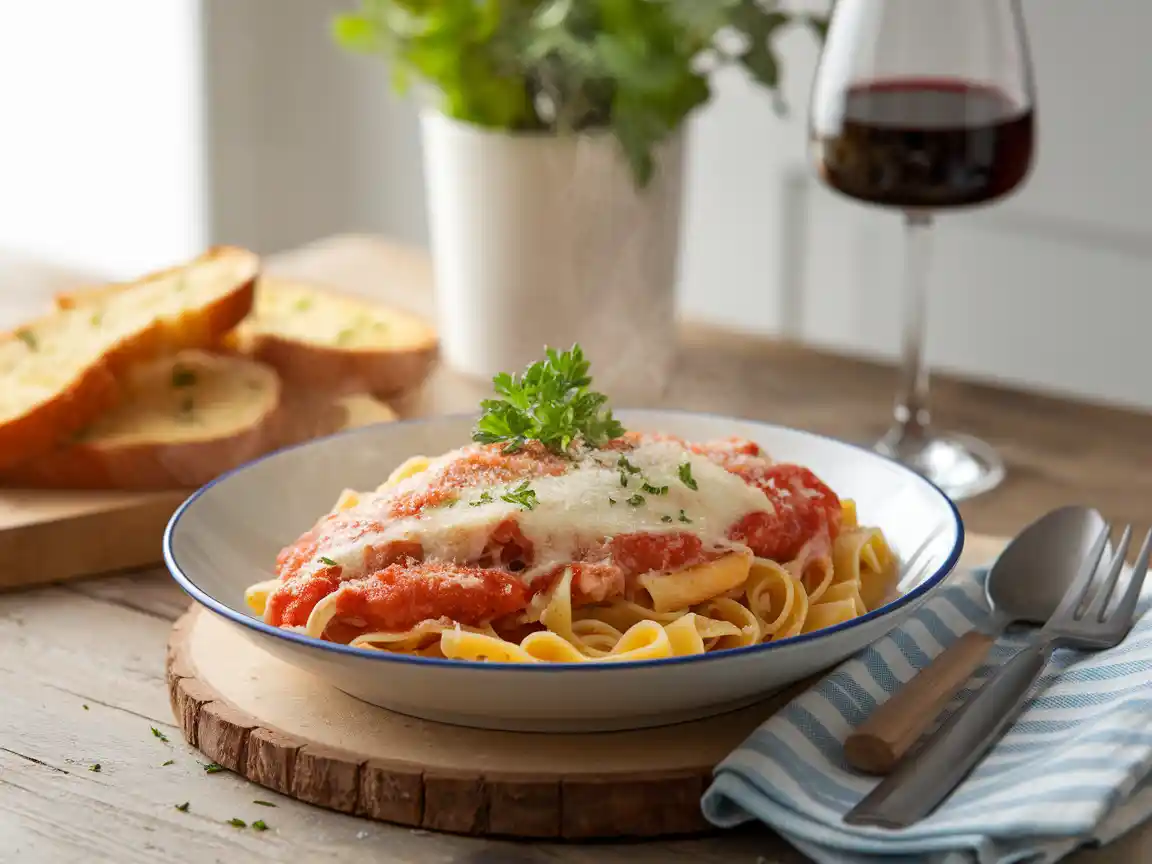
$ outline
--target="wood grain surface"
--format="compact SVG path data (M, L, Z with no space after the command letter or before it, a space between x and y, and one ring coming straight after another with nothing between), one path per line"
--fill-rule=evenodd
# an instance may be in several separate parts
M163 656L171 625L187 609L188 599L166 574L155 570L0 593L0 861L72 864L76 861L123 864L232 862L358 864L799 864L806 859L762 826L697 840L584 844L530 843L468 838L384 824L300 803L272 789L290 791L289 776L278 759L263 762L267 789L228 771L205 773L203 755L183 742L168 703ZM1007 458L1010 476L1002 488L962 505L968 527L988 533L1011 534L1041 511L1075 500L1093 504L1111 518L1152 524L1152 417L1003 389L936 380L936 415L943 423L990 439ZM682 364L696 364L695 383L683 387L684 404L806 427L864 441L884 427L896 378L891 368L701 328L686 328ZM411 307L429 303L426 257L364 238L344 238L316 245L273 261L270 269L395 299ZM1144 827L1101 850L1085 850L1065 859L1071 864L1135 864L1152 860L1152 831ZM416 780L367 764L367 783L393 788L392 813L412 812ZM442 373L412 406L449 404L479 386ZM249 733L248 763L286 742L259 728ZM44 297L71 284L70 276L45 280ZM231 818L268 823L265 833L230 825ZM18 284L33 284L39 277L35 267L20 265ZM4 547L1 574L11 567L12 547ZM457 794L447 777L444 794Z
M1001 487L960 507L969 529L988 533L1011 533L1052 507L1078 502L1098 507L1107 517L1145 524L1152 522L1152 415L936 376L932 384L938 425L975 434L997 447L1008 465L1008 478ZM679 408L728 414L806 429L857 443L872 443L886 428L896 384L896 372L884 365L690 323L682 328L676 375L660 403ZM137 495L0 490L0 589L159 563L162 529L184 493ZM429 318L433 310L432 272L424 252L358 236L331 239L268 261L267 271L377 298ZM491 385L441 368L427 385L395 406L404 417L473 410ZM56 291L64 287L68 277L55 275L42 283Z

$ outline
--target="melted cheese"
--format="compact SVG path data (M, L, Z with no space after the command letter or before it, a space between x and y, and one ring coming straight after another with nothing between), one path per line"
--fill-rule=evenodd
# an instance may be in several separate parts
M572 560L579 549L613 536L638 533L686 533L698 536L706 548L734 548L726 536L732 525L751 512L773 510L764 493L703 456L690 453L673 441L650 441L625 454L636 473L620 469L620 452L592 450L573 462L571 470L559 476L536 477L528 482L537 500L532 510L502 499L524 481L463 488L455 505L425 509L419 516L389 520L381 529L351 541L323 543L321 554L342 566L342 580L363 576L365 548L402 540L419 541L428 560L468 562L480 557L495 526L512 517L535 550L535 565L522 576L526 579ZM341 518L357 519L377 514L395 495L429 488L443 467L459 456L459 450L433 461L427 470L375 495L367 495ZM689 488L680 478L680 466L689 462L696 489ZM663 492L645 491L645 485Z

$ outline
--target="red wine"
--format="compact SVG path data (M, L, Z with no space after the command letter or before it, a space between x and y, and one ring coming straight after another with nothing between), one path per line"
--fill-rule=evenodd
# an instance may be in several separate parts
M1007 194L1021 183L1031 166L1034 141L1034 117L1031 108L1021 108L995 88L950 80L908 79L869 83L848 90L838 133L816 138L814 148L820 171L827 183L844 194L870 203L905 208L948 208L983 203Z

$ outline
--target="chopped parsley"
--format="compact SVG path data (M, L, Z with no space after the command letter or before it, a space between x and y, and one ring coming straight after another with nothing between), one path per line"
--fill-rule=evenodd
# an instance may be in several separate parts
M88 767L88 770L95 773L100 773L102 769L101 763L94 763Z
M529 481L525 481L512 491L501 496L502 501L519 505L522 509L531 511L535 508L538 502L535 491L530 488Z
M195 385L197 379L194 371L186 367L179 365L173 366L171 381L172 387L178 389Z
M331 567L338 566L337 562L330 558L325 556L319 556L319 561L324 564Z
M170 759L162 763L161 762L161 767L166 767L173 764L175 760L171 759Z
M505 453L517 452L530 440L538 441L554 453L565 454L577 439L594 448L624 433L624 428L606 407L607 396L587 389L592 380L588 373L589 365L578 343L571 350L560 353L553 349L546 349L546 359L531 364L522 374L500 373L493 378L494 390L499 398L482 400L483 413L473 432L473 441L484 444L503 443Z
M253 803L261 806L270 807L276 807L277 805L271 802L263 800L255 799Z
M218 773L227 769L217 763L213 762L214 763L201 763L202 766L205 773L210 774Z
M346 345L352 340L355 331L351 327L340 330L336 337L336 345Z
M188 812L190 804L191 803L187 801L182 804L174 805L174 808L182 812Z
M239 828L246 828L248 823L238 818L233 817L226 822L234 827Z
M698 490L698 485L692 474L691 464L688 462L684 462L679 465L678 472L679 478L683 484L693 491Z
M621 455L617 464L621 471L625 471L630 474L636 474L640 473L640 469L629 461L626 456Z
M468 502L470 506L475 507L483 505L483 504L492 503L494 499L488 491L484 491L477 501Z
M269 828L263 820L257 820L252 823L252 828L258 831L264 831Z
M159 739L164 743L168 743L168 739L166 735L157 728L153 726L151 729L153 736Z
M692 523L692 520L686 516L685 512L682 508L679 512L678 518L681 523L690 524Z
M618 503L617 502L615 498L609 497L608 500L610 505L614 506Z
M293 308L297 311L303 312L311 308L313 301L310 297L302 297L296 301Z
M36 351L38 348L38 341L36 337L31 331L24 329L20 329L15 332L15 335L32 351Z
M642 486L642 491L652 495L664 495L668 493L669 489L667 485L658 487L654 486L645 480Z
M620 478L620 486L624 488L628 487L628 476L622 469L619 476Z
M89 707L87 704L83 704L82 706L83 710L87 711L91 709Z
M103 317L103 312L94 312L90 317L90 322L91 326L95 327L99 327L102 321Z
M645 504L646 499L642 496L638 494L634 494L627 499L627 503L634 507L639 506Z
M674 518L669 515L663 515L660 520L665 523L671 523Z

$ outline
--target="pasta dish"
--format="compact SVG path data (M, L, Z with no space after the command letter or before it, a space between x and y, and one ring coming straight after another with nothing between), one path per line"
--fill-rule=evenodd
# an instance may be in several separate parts
M879 529L859 525L853 501L837 497L808 467L774 462L756 443L738 438L692 443L669 435L626 431L603 408L603 396L587 393L586 365L576 348L532 366L523 376L497 376L497 390L505 400L488 400L473 443L434 458L414 455L372 492L344 491L332 510L277 557L275 578L249 587L246 602L269 624L356 647L435 657L513 663L627 661L696 654L783 639L850 620L885 603L895 588L898 563ZM532 383L533 369L560 377L560 384ZM564 377L565 361L582 372ZM556 412L571 419L553 423Z

